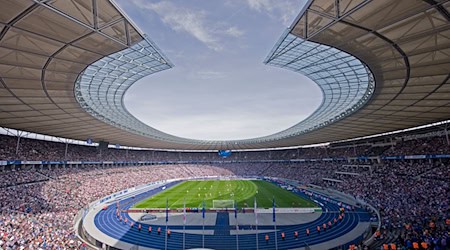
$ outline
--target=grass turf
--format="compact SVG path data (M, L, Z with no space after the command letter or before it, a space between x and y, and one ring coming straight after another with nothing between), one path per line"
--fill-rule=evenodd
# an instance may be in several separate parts
M186 207L193 208L201 208L203 200L205 203L205 208L213 208L213 200L236 200L238 208L245 207L254 207L254 198L256 195L257 207L262 208L268 208L272 207L272 198L275 197L276 207L286 208L287 207L318 207L311 201L303 198L289 191L283 189L269 182L258 180L214 180L210 181L186 181L174 186L136 204L134 208L166 208L166 198L170 209L183 208L184 199L186 203Z

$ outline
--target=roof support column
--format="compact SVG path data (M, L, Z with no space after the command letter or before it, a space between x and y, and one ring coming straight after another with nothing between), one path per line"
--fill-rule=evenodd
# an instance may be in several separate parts
M97 30L98 30L98 13L97 4L97 0L92 0L93 13L94 29Z
M446 123L445 127L445 131L444 129L447 143L448 146L450 146L450 143L448 129L448 123Z

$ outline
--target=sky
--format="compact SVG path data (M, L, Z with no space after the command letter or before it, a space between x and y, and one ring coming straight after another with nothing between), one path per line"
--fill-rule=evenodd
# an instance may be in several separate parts
M136 82L127 92L124 99L125 106L134 116L150 126L169 134L192 139L217 140L246 139L269 135L291 127L305 118L317 109L322 100L322 92L316 84L301 74L263 64L264 60L283 33L299 13L306 0L135 0L116 0L120 6L137 25L161 50L175 66L171 69L148 76Z

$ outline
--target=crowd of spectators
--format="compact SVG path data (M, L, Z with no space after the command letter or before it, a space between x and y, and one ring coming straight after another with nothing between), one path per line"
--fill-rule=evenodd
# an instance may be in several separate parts
M181 152L154 150L138 150L110 148L101 150L94 146L81 145L22 138L18 139L12 136L0 135L0 160L55 161L62 161L66 160L71 161L216 161L221 159L216 152ZM386 143L371 143L337 145L292 149L261 151L246 151L234 152L225 160L234 161L253 161L276 160L307 159L317 159L343 157L376 156L392 156L426 154L450 154L450 148L445 136L436 136L414 139L409 138L405 139L399 138L393 141L387 146Z
M386 154L391 155L395 154L398 155L411 155L434 154L448 154L450 151L450 147L445 136L437 136L433 137L418 138L416 139L410 138L403 140L398 140L395 146L388 149Z
M48 177L44 175L37 172L25 170L15 171L10 171L0 172L0 177L1 181L0 184L0 188L5 187L21 184L36 182L48 180Z
M433 162L417 160L415 161L399 161L391 162L387 161L380 164L374 164L374 172L380 175L393 175L402 176L417 177L424 173L426 173L429 171L442 165L446 165L438 161Z
M407 249L411 249L414 242L423 243L431 249L447 249L450 245L449 231L450 227L450 189L448 179L433 178L437 175L441 177L445 176L449 177L450 167L447 163L437 163L433 164L420 162L393 162L375 165L372 173L351 176L351 178L341 178L342 182L323 181L320 185L329 187L350 194L375 206L380 212L382 220L383 232L380 237L395 230L400 233L396 244Z
M17 151L17 137L0 135L0 160L91 161L212 161L208 163L196 164L159 165L132 167L103 167L91 165L83 165L64 168L60 166L49 169L48 166L34 167L25 165L15 168L0 168L0 206L0 249L49 249L55 246L62 248L79 248L81 243L76 239L72 227L74 215L82 208L94 200L120 190L157 180L212 175L222 176L235 175L271 176L298 180L305 184L314 184L339 190L364 200L375 206L381 212L383 231L380 237L392 231L400 232L397 243L399 247L407 248L414 242L424 242L432 249L445 249L444 244L448 247L450 220L449 202L450 198L449 189L450 178L449 163L444 160L423 160L383 161L367 167L332 161L298 162L289 162L279 163L255 161L301 159L306 158L351 157L359 155L401 155L424 154L449 154L450 150L445 137L417 138L410 138L399 140L388 146L382 143L377 146L369 145L307 148L267 151L235 152L224 161L242 161L238 163L221 162L217 152L182 152L110 149L101 151L95 147L52 142L21 138ZM340 181L326 181L322 178L332 178Z
M366 171L359 171L350 165L343 166L338 164L318 162L316 163L221 163L203 165L161 165L130 167L100 168L65 168L36 170L32 169L7 172L11 186L2 188L0 194L1 215L0 220L0 247L7 249L17 249L21 247L29 249L50 249L55 246L62 248L79 248L81 243L76 239L73 229L73 219L76 213L90 202L114 192L153 181L164 179L214 175L221 176L243 175L268 176L295 179L306 184L311 183L327 186L328 182L323 182L321 178L329 176L338 171L356 171L361 175L333 185L333 188L355 196L373 204L381 213L383 226L386 232L395 229L402 229L397 246L408 246L409 242L422 241L433 247L447 240L449 212L449 187L447 182L428 178L416 178L425 174L420 169L423 164L410 164L411 174L405 174L397 169L395 164L374 166L374 171L370 174ZM449 170L448 165L442 164L425 173L433 176ZM46 177L44 182L40 177Z
M82 246L75 236L73 228L73 221L76 213L90 202L107 195L127 188L154 181L166 179L210 175L234 175L229 170L212 166L182 165L166 165L162 166L129 167L97 169L86 168L82 169L58 169L43 171L51 177L47 181L24 184L20 184L20 180L16 178L11 179L19 181L16 185L0 189L0 249L77 249ZM33 170L28 170L30 178L42 175ZM9 175L22 175L21 171L13 171Z
M423 178L427 178L432 180L436 180L443 181L449 183L450 183L450 175L449 166L445 164L440 164L440 166L432 169L421 176Z

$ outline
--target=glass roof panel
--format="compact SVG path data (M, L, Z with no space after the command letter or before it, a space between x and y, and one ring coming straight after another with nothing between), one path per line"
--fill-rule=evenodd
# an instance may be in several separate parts
M266 64L292 70L303 74L316 82L322 90L324 99L321 106L310 116L301 122L286 130L276 134L259 139L274 140L287 135L299 135L324 126L337 121L353 113L363 106L370 98L373 93L375 86L374 78L370 70L365 64L355 57L345 52L329 46L305 40L287 32L277 44L265 61Z

